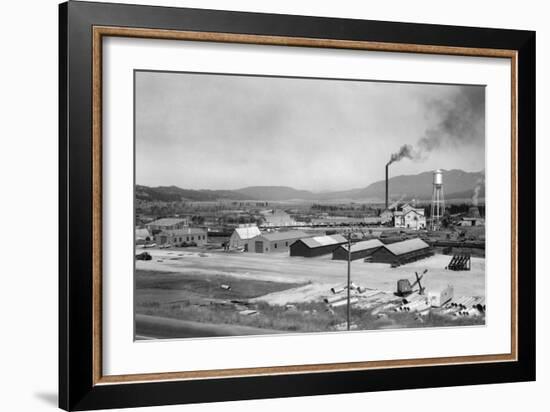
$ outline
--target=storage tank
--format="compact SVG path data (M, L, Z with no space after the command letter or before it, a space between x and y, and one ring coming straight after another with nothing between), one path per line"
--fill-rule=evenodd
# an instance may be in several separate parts
M431 209L430 217L431 219L431 230L439 230L440 226L440 222L445 212L445 205L443 191L443 171L440 169L438 169L433 172L433 187Z
M433 172L433 184L436 185L441 186L443 183L443 171L440 169L438 169Z

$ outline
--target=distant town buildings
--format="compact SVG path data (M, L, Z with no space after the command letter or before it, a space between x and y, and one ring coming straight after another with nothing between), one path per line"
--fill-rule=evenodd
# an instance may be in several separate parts
M172 230L165 230L155 235L155 242L159 245L170 245L174 246L176 245L180 245L184 243L194 243L199 246L207 244L207 233L206 229L185 227L185 228L176 229Z
M262 211L261 213L264 220L265 221L264 226L280 227L283 226L295 226L297 223L288 213L282 210L275 209L271 210Z
M322 216L318 218L311 219L311 224L318 225L336 226L339 225L376 225L382 223L381 217L375 216L357 217L335 216Z
M184 218L162 218L157 220L156 220L146 224L145 226L151 234L156 234L162 231L169 230L183 229L185 227L189 225L188 219Z

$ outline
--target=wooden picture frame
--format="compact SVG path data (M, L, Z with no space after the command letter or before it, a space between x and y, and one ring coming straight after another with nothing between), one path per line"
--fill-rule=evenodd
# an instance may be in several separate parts
M67 410L79 410L282 397L535 380L535 62L535 32L523 31L296 16L80 2L60 4L59 44L60 130L59 156L60 222L59 273L59 406ZM506 354L308 365L299 365L110 376L102 375L102 182L109 177L102 174L102 39L107 36L308 47L487 57L511 59L512 93L510 113L512 136L511 178L512 182L512 241L511 352Z

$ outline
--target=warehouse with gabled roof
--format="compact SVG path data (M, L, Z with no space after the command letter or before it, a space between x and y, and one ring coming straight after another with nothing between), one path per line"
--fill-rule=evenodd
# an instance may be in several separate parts
M376 239L367 240L358 242L351 245L351 251L350 260L356 260L368 257L375 251L379 248L385 246L380 240ZM348 260L348 250L349 249L347 244L343 244L334 250L332 260Z
M287 252L289 248L296 240L310 236L303 231L295 230L291 230L287 231L262 233L254 238L248 240L247 247L248 252L258 253Z
M249 240L257 236L261 235L259 228L255 225L249 224L247 225L242 225L236 228L231 235L229 242L229 248L242 248L247 249Z
M326 235L324 236L318 236L299 239L290 246L290 256L315 257L330 254L341 245L347 243L347 239L341 235Z
M433 255L432 247L420 238L414 238L390 244L386 244L374 251L370 256L371 262L384 263L389 263L393 265L401 265L425 258Z

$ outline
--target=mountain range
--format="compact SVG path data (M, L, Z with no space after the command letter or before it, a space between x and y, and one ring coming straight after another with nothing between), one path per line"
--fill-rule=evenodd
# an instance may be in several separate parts
M201 190L183 189L176 186L166 186L152 187L136 185L136 198L140 200L163 201L178 201L182 200L201 201L232 200L241 201L245 200L272 201L306 200L306 201L341 200L383 202L385 197L385 180L380 180L365 187L344 191L318 192L299 190L285 186L253 186L232 190ZM400 199L405 200L414 198L418 200L426 200L431 198L433 174L432 170L418 174L394 176L389 179L390 200ZM467 172L456 169L443 171L443 186L446 199L471 198L477 185L481 186L478 193L480 197L485 197L484 172Z

